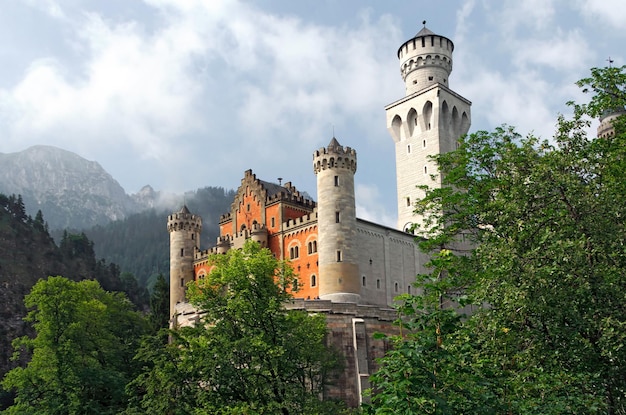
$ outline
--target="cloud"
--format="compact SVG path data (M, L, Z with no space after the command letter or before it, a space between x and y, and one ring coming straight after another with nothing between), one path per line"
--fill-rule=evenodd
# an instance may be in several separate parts
M623 29L626 24L626 9L622 0L583 0L576 3L581 13L588 16L592 20L594 25L602 25L603 23L607 23L613 27L617 32L616 35L623 33ZM602 22L597 22L598 17Z
M379 190L376 186L370 185L357 184L355 189L356 205L356 211L357 217L369 221L390 227L395 228L397 224L397 217L391 214L384 209L385 204Z

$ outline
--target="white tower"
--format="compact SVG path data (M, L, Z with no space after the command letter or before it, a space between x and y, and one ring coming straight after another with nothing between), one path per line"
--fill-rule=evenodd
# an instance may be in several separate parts
M194 279L193 263L195 252L199 247L202 224L202 219L198 216L190 213L187 207L183 206L181 210L168 216L167 228L170 234L170 319L175 315L176 304L185 301L186 284Z
M448 152L456 148L458 139L469 131L471 102L449 89L449 76L452 70L452 54L454 47L452 41L443 36L437 35L425 27L413 38L405 42L398 50L397 55L400 60L401 75L406 85L406 94L404 98L386 106L387 127L395 143L396 157L398 228L403 231L420 220L413 213L415 201L424 196L424 191L416 187L423 185L436 188L441 185L441 176L432 180L431 175L437 174L437 166L427 156Z
M318 209L318 228L319 248L318 253L320 280L319 285L319 298L338 302L358 303L360 299L359 270L357 261L358 251L355 245L356 235L356 216L354 182L354 176L357 166L355 150L348 147L342 147L333 136L329 145L316 151L313 156L313 166L317 177Z

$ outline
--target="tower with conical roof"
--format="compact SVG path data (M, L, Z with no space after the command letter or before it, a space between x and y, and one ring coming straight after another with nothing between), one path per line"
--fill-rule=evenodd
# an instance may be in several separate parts
M202 226L202 221L200 217L191 213L187 206L183 206L179 211L168 216L167 226L170 236L170 320L174 316L177 304L185 301L186 284L194 279L193 263L195 252L199 247L200 238Z
M470 109L472 103L449 88L449 76L452 70L452 54L454 47L452 40L436 34L426 28L424 21L424 27L413 37L400 46L397 52L400 63L400 73L405 85L405 96L386 107L387 127L395 143L397 187L398 224L399 230L407 230L413 223L421 221L413 213L415 201L424 196L424 191L417 188L425 184L431 188L441 186L441 177L437 177L437 166L428 156L455 150L459 138L468 132L471 118Z
M358 249L356 245L356 216L354 182L354 175L357 168L356 151L348 147L342 147L334 136L328 146L317 150L313 155L313 163L314 171L317 177L317 191L318 235L319 245L318 258L320 279L319 284L319 298L338 302L358 303L360 299L360 293L358 259Z

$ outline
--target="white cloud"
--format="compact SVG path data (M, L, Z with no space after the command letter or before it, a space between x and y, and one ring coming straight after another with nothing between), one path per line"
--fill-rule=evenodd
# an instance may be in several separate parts
M576 2L583 16L588 16L592 20L594 25L602 26L605 22L609 24L617 31L616 35L623 33L623 29L626 25L626 7L623 0L584 0ZM598 17L602 21L597 21Z
M357 184L355 189L356 205L356 209L357 217L369 221L390 227L395 228L397 224L397 217L392 215L385 209L386 205L382 199L380 191L376 185Z

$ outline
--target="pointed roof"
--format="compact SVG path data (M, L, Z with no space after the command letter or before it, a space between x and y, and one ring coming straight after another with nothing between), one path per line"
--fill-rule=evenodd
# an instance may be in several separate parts
M189 214L190 212L186 205L183 205L183 206L178 213L182 213Z
M435 33L430 30L424 25L424 26L414 37L414 38L421 37L429 35L436 35Z
M333 149L342 148L342 147L336 138L335 139L334 135L327 147L329 149Z

